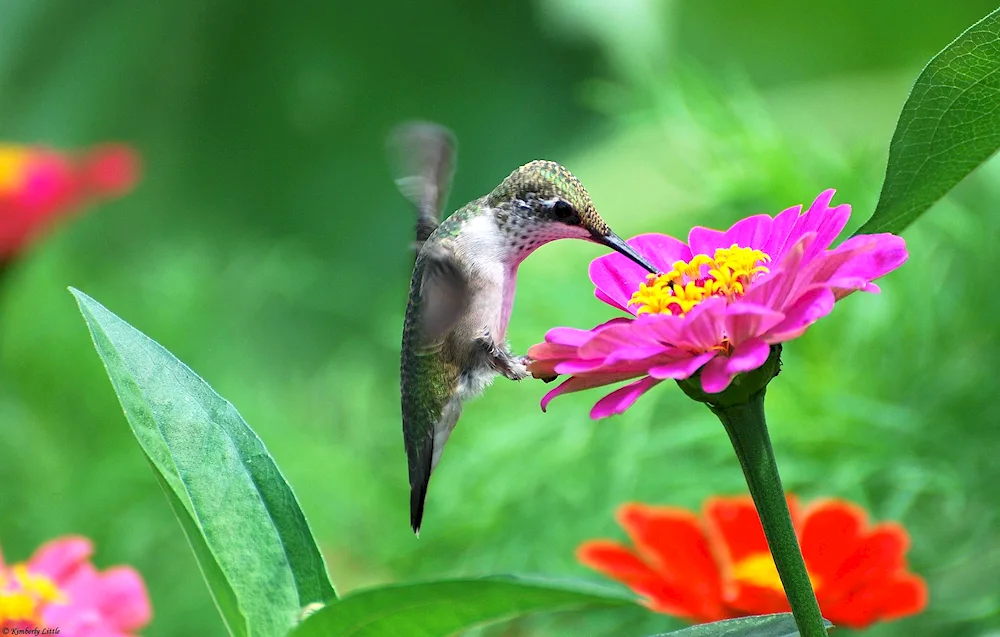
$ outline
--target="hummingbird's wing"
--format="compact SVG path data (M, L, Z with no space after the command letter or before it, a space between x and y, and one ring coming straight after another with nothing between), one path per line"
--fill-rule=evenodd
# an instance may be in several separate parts
M411 122L398 126L389 137L388 147L397 186L402 194L417 208L418 218L416 229L417 249L439 225L442 209L446 199L454 171L456 144L454 136L447 128L430 122Z
M469 302L470 294L469 283L450 251L439 243L430 245L421 254L424 260L424 266L420 289L421 302L420 325L420 346L423 351L435 350L441 346L446 335L463 314Z
M436 241L424 246L418 255L411 281L410 298L404 323L400 370L401 403L404 439L409 470L411 527L419 533L430 476L440 452L436 439L449 433L456 423L461 410L461 399L455 394L462 367L442 346L456 314L468 295L468 286L446 248Z

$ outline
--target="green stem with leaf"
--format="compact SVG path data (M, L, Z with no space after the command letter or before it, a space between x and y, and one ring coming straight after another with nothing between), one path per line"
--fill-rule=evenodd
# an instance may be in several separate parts
M801 637L827 637L827 632L800 549L775 460L764 414L764 398L766 387L750 395L748 402L726 405L708 404L709 408L719 417L729 436L744 473L752 497L761 520L764 532Z

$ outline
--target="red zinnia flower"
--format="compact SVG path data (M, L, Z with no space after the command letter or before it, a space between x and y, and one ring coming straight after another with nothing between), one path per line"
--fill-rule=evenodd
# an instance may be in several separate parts
M620 581L645 598L644 603L653 610L701 623L742 616L786 612L790 610L751 497L731 497L706 500L701 520L695 513L672 507L658 507L635 503L624 504L616 517L631 539L634 549L609 540L588 541L579 547L577 554L582 563ZM843 500L828 499L816 501L800 513L795 496L787 498L805 561L823 616L838 626L857 628L922 612L927 603L926 583L908 570L904 555L909 545L908 533L896 523L869 524L864 510Z
M136 154L126 146L114 144L95 147L79 158L40 147L0 145L0 261L6 261L20 252L56 220L95 200L111 198L123 195L132 188L137 180L139 164Z
M147 592L141 576L132 568L123 566L113 567L100 573L90 561L93 546L89 539L69 536L48 542L39 548L28 562L5 566L0 557L0 629L23 629L46 628L57 629L61 637L128 637L149 623L152 613Z

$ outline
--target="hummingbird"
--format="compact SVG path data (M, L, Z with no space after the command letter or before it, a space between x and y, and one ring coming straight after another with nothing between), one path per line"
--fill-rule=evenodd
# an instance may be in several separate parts
M599 215L586 189L572 173L554 161L535 160L514 170L492 192L461 207L442 221L441 212L454 170L456 147L454 136L444 126L417 121L398 127L388 142L396 163L397 186L417 210L415 257L403 329L400 378L403 433L409 468L411 527L418 538L430 477L460 416L463 403L479 395L499 375L518 382L528 377L525 357L514 355L505 339L513 305L519 263L539 247L554 240L568 238L582 239L612 248L655 275L658 270L613 232Z

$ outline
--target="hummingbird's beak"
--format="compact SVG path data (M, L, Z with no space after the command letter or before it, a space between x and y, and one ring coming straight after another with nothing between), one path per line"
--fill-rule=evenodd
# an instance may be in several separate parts
M621 254L655 275L660 271L653 266L633 248L613 232L610 232L606 235L594 235L593 240L612 249Z

